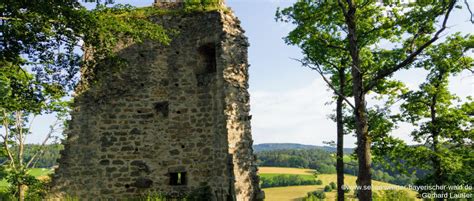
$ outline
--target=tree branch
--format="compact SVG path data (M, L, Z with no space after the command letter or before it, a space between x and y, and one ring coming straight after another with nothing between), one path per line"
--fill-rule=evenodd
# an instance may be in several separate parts
M21 169L23 166L23 160L24 144L24 140L23 125L22 117L23 119L23 114L21 111L17 111L16 114L16 123L18 139L19 144L18 149L18 163Z
M9 126L8 119L8 115L6 111L4 111L3 114L4 118L3 119L3 125L5 129L5 134L6 135L2 136L4 141L3 144L4 148L7 153L8 157L10 161L10 165L15 169L16 167L14 162L14 158L9 148L8 140L9 138L9 129L8 131Z
M26 168L33 168L31 167L30 167L33 161L35 161L36 157L38 157L38 155L43 153L43 150L45 146L48 141L52 136L52 134L56 132L56 126L60 123L58 122L60 121L56 120L53 125L51 125L50 129L47 135L40 146L39 150L37 151L27 163Z
M318 64L312 65L307 62L303 61L299 59L292 58L292 59L301 63L302 65L318 72L326 83L332 90L334 93L343 98L348 105L353 109L355 109L354 105L347 99L347 97L340 93L331 83L326 77Z
M470 14L470 19L471 23L473 23L474 25L474 14L470 7L468 2L466 1L468 0L464 0L464 2Z
M404 60L395 66L391 68L380 70L380 71L376 73L375 77L371 80L365 88L365 92L367 92L377 85L378 82L383 79L400 69L407 66L408 65L413 62L416 57L417 56L425 49L439 39L440 34L447 28L447 22L449 18L451 12L454 7L456 0L451 0L450 2L442 24L442 28L437 31L432 38L421 46L415 51L412 53Z
M319 41L322 43L320 44L329 48L337 49L345 51L347 51L347 49L343 47L335 45L331 45L328 41L323 40L319 38L318 37L318 41Z
M347 14L347 11L343 4L342 4L341 0L338 0L338 4L342 11L344 16L348 15Z

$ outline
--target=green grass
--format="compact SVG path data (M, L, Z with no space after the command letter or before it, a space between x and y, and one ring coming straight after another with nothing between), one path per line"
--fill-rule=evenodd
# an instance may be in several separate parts
M53 171L52 169L42 168L34 168L30 170L29 173L30 174L33 176L41 178L41 177L48 176L48 174L52 173ZM2 190L6 189L9 185L5 178L2 178L0 181L0 190Z
M29 173L30 174L33 176L37 177L42 176L46 176L51 173L53 173L53 170L52 169L44 168L34 168L30 170Z

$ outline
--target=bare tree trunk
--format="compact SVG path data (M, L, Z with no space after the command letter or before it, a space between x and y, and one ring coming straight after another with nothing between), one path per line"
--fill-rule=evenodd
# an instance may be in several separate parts
M337 193L338 201L344 201L344 192L343 188L344 182L344 172L343 151L343 139L344 133L343 133L342 112L342 101L343 101L341 97L338 97L337 102L337 133L337 161L336 165L337 175Z
M435 183L440 186L443 185L443 177L441 167L441 162L439 156L436 155L438 154L433 154L432 159L433 166L434 170L434 175ZM433 133L433 151L436 153L440 152L439 151L439 134L437 133ZM442 201L445 199L441 198L436 198L437 201ZM440 194L444 192L440 190L439 190L435 193Z
M352 60L351 72L352 76L353 92L355 104L355 108L354 112L355 118L355 123L357 139L357 152L359 169L357 181L357 185L361 188L357 194L359 201L372 201L371 178L371 156L370 150L371 142L368 133L368 124L364 85L363 74L361 67L361 63L359 55L360 53L358 45L356 21L356 4L352 1L348 1L348 9L345 17L348 28L349 49Z
M25 199L26 189L26 185L22 184L20 184L17 186L18 192L18 200L20 201L24 201Z
M344 192L343 188L344 182L344 168L343 153L344 139L343 116L343 104L344 98L339 94L337 100L336 112L337 134L337 161L336 165L337 175L337 201L344 201ZM340 94L344 94L345 82L346 82L345 77L345 68L339 68L339 87Z
M361 188L357 195L360 201L368 201L372 200L371 170L371 155L370 150L371 142L368 133L368 123L366 109L365 99L365 95L361 94L359 98L355 98L355 104L356 108L355 115L356 125L357 145L357 149L358 163L359 169L357 181L357 185Z
M435 94L431 100L430 111L432 127L431 132L433 143L432 148L434 153L431 158L433 166L434 171L433 176L434 176L435 184L439 185L443 185L443 177L441 167L441 162L439 157L437 154L439 151L439 132L440 134L436 121L437 123L437 114L436 110L437 100L437 94ZM436 198L437 201L441 201L445 199L442 198ZM438 194L444 193L443 192L439 190L435 192ZM440 74L439 79L442 79L442 76ZM436 88L440 87L438 86L440 85L436 84Z

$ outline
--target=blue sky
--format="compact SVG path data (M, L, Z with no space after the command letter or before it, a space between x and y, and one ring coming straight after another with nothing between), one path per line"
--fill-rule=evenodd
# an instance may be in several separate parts
M251 45L249 49L250 76L251 112L253 116L252 123L253 138L256 144L263 143L281 143L286 142L321 145L323 141L335 140L336 125L326 117L332 112L334 104L326 104L331 101L331 93L317 73L302 67L290 58L303 58L298 47L287 46L282 39L292 29L292 25L275 22L275 12L278 7L289 7L295 0L227 0L227 4L239 18ZM464 71L464 73L452 79L450 87L458 96L465 97L474 94L474 76ZM449 21L449 33L460 31L466 33L473 32L474 26L468 22L469 17L467 10L456 10ZM425 73L421 70L399 71L394 77L407 83L409 87L415 88L424 78ZM42 133L46 133L48 124L54 119L50 116L38 118L34 130L35 134L27 141L37 143L42 140ZM409 142L408 135L412 128L407 125L403 125L392 134ZM116 0L117 3L127 3L138 7L151 5L154 0ZM348 135L345 140L345 147L354 147L355 139Z

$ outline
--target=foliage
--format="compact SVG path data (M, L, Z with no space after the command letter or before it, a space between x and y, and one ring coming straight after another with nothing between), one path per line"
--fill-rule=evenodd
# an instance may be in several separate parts
M24 72L26 67L34 73L37 82L42 83L55 84L66 88L62 90L70 90L78 81L77 73L81 64L81 53L78 49L80 43L85 43L87 47L94 48L94 59L88 58L86 64L110 56L120 37L126 37L140 42L146 39L157 40L165 43L169 40L162 27L149 21L147 16L133 7L118 5L110 8L100 4L95 10L88 11L75 0L69 0L65 1L53 0L49 2L23 1L14 1L8 0L0 2L0 9L3 14L2 20L7 26L1 26L0 32L3 36L0 51L0 63L9 63L10 68L16 69L16 73Z
M326 185L324 188L324 192L330 192L334 189L329 185Z
M359 165L358 186L371 186L371 147L372 137L369 133L369 127L366 98L367 93L379 91L393 95L392 84L385 85L396 71L412 67L413 61L428 47L440 38L440 34L446 29L446 24L450 14L457 2L456 0L442 1L417 1L402 6L398 1L383 1L381 5L376 1L347 0L327 1L299 0L290 7L277 11L277 19L295 25L295 27L286 38L287 43L300 47L307 60L319 67L321 73L327 69L336 69L341 66L341 62L350 59L349 65L352 84L352 93L354 100L354 112L355 128L357 139L357 157ZM357 197L361 200L372 200L370 188L359 193ZM438 17L442 19L441 28L436 27Z
M324 191L312 191L314 192L309 192L306 198L302 199L305 201L316 201L323 200L327 197L326 196Z
M336 147L326 146L307 145L292 143L261 143L263 144L258 144L253 146L254 152L259 153L257 152L266 151L282 150L297 149L320 149L326 151L330 153L335 153L336 151ZM348 154L353 153L354 150L351 148L344 148L344 153Z
M415 182L420 185L465 185L474 183L473 175L465 173L474 171L472 164L473 158L472 143L474 139L473 126L473 101L469 96L464 103L455 95L448 90L449 77L458 74L464 70L472 70L474 59L466 53L474 47L474 36L470 35L464 36L457 34L448 38L446 42L429 48L423 60L417 63L419 67L425 68L429 72L424 83L420 85L418 90L410 91L402 96L406 102L401 105L401 119L417 127L411 134L414 141L424 144L426 146L408 147L400 153L394 153L395 157L404 157L411 166L424 170L429 174ZM419 161L427 161L420 164Z
M407 191L403 190L382 190L384 191L380 191L374 192L373 196L373 200L382 201L396 201L400 200L409 201L413 201L416 199L409 195Z
M278 167L285 167L304 168L315 169L320 174L335 174L335 160L332 154L320 149L314 149L300 150L294 149L296 150L286 150L262 151L257 153L257 162L259 166ZM400 172L386 166L392 166L396 163L389 161L383 164L378 160L374 161L372 173L374 180L382 181L400 185L404 185L413 184L417 176L422 176L422 174L417 175L413 174L403 174ZM357 175L358 168L354 159L346 155L345 160L344 173L346 174Z
M184 10L188 12L191 11L209 11L213 10L222 9L221 4L222 0L185 0L184 3Z
M315 178L305 178L305 177L301 175L282 174L279 174L270 176L261 175L260 180L260 184L261 188L277 187L284 186L289 186L310 185L321 185L322 181Z
M21 172L25 170L12 170L6 177L7 181L10 185L7 191L5 196L9 196L18 197L19 192L18 185L25 185L29 187L26 191L26 195L25 200L41 200L46 196L47 192L47 188L49 180L40 180L31 174L26 172Z
M258 162L257 162L259 166L289 167L304 168L316 169L319 173L326 174L331 174L336 172L334 165L335 161L328 152L318 149L310 149L308 150L284 150L268 151L264 151L257 153Z
M344 193L347 193L345 194L350 193L351 189L350 188L346 186L347 187L342 188L344 189Z
M36 158L34 167L39 168L50 168L56 165L57 165L57 161L60 155L59 152L63 149L63 145L62 145L58 143L52 143L54 144L49 144L43 147L40 146L42 145L34 144L25 144L23 157L24 155L24 161L29 161L39 150L41 153L41 157ZM6 157L0 157L0 163L4 163L7 159ZM14 151L18 149L13 149L14 155L17 155L16 151Z
M13 195L12 194L12 193L7 190L0 189L0 200L16 200L15 196Z
M100 4L93 11L88 11L75 0L52 0L47 2L39 1L17 1L7 0L0 2L1 23L0 30L1 39L0 44L0 109L3 132L3 147L2 152L8 160L5 169L9 176L9 181L13 186L17 185L19 201L25 199L24 192L27 188L31 190L36 188L37 183L32 176L27 173L41 153L42 149L56 129L52 127L46 139L30 160L24 161L24 145L26 136L31 134L30 128L34 116L54 112L64 113L67 109L67 103L62 99L77 85L79 66L93 68L102 60L112 58L116 61L120 61L113 50L122 39L130 40L139 43L146 39L158 41L166 44L169 39L162 27L150 21L149 17L129 6L122 6L106 7ZM79 48L80 43L84 44L87 55L82 61Z
M337 186L335 182L330 182L330 184L329 184L332 189L337 189Z

